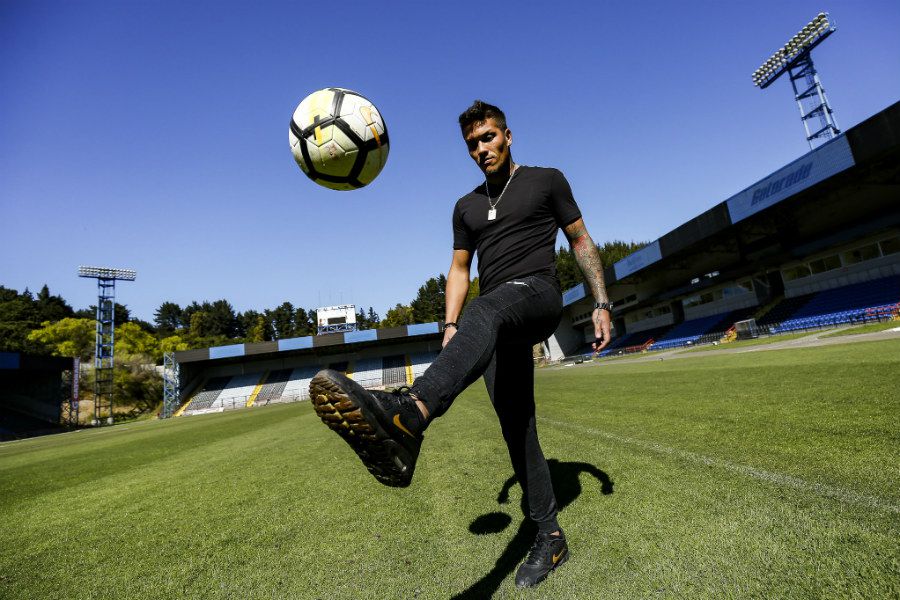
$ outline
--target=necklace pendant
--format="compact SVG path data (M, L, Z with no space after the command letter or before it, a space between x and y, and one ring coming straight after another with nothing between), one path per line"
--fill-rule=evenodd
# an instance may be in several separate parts
M487 217L488 221L492 221L496 219L497 214L497 210L492 208L493 209L489 209Z

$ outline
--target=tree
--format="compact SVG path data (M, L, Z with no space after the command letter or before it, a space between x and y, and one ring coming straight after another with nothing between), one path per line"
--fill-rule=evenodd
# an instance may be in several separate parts
M114 394L118 403L130 404L132 408L132 416L151 411L159 404L163 390L163 383L161 375L154 369L136 361L120 363L116 366L113 373Z
M244 342L258 342L273 340L272 329L264 315L254 310L248 310L237 315L238 327L238 335L244 338Z
M238 320L233 308L227 300L222 299L212 302L204 301L201 305L194 301L182 310L182 323L190 328L193 335L194 331L193 317L201 311L207 315L201 319L201 329L204 333L203 337L211 336L232 339L237 336L239 327Z
M290 302L284 302L279 306L272 310L266 310L266 317L271 324L274 331L274 339L283 339L295 337L295 310L293 306Z
M74 316L74 312L71 306L67 304L62 297L50 294L48 286L45 284L38 294L35 300L37 315L41 322L47 321L54 322L58 321L64 318L69 318Z
M419 288L417 296L410 304L413 314L414 322L419 323L424 323L437 321L443 318L445 313L445 302L446 278L442 273L436 278L429 278L424 285Z
M152 324L148 322L137 318L133 318L128 322L136 325L146 332L155 335L157 332L157 328Z
M556 255L556 268L558 277L563 291L585 281L578 265L573 252L569 249L560 247ZM612 267L615 263L647 245L647 242L627 242L619 240L613 240L598 246L598 251L604 268Z
M564 247L560 247L556 255L556 272L562 289L565 290L575 286L583 281L583 276L575 261L574 253L570 250Z
M29 333L40 326L39 311L30 293L19 294L16 290L0 286L0 351L17 352L24 352L38 354L49 354L51 350L38 340L29 337Z
M49 348L54 356L79 357L85 361L90 360L95 350L96 332L95 321L87 319L66 318L54 323L46 322L42 323L40 328L33 331L27 336L29 340L42 344Z
M214 335L212 320L207 312L201 310L193 313L191 316L190 327L190 334L196 338L206 338Z
M161 333L166 332L173 332L185 326L183 310L177 303L165 301L160 306L154 313L154 322Z
M247 329L245 340L245 342L253 343L266 341L267 337L266 336L268 328L268 324L265 317L257 312L255 315L255 323Z
M160 340L159 343L160 352L164 354L171 352L188 350L190 347L188 341L178 334L166 337Z
M388 310L386 316L379 324L379 328L393 327L412 324L414 323L413 312L410 306L403 305L398 303L394 308Z
M136 356L140 355L149 357L155 360L159 360L162 356L159 343L156 337L143 330L139 325L130 322L119 325L115 328L115 351L117 355Z
M315 327L314 323L311 323L310 314L308 311L302 308L297 308L294 319L295 323L295 335L299 337L313 335L315 332Z
M227 338L233 338L237 336L238 325L236 315L232 306L227 300L222 299L212 302L206 310L210 317L213 335L223 336Z
M128 322L130 321L130 312L126 305L115 303L114 306L114 320L116 324ZM96 320L97 314L97 309L96 305L90 305L90 307L86 309L82 309L75 311L74 315L76 318L91 319Z
M379 323L379 319L378 315L370 305L367 313L363 308L359 309L356 315L356 320L357 328L361 330L377 328Z
M479 296L480 290L479 278L477 276L471 280L467 294L463 305L468 304L469 301Z

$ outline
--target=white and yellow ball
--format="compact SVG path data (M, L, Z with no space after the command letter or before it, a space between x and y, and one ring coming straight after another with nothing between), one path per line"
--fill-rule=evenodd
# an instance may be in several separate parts
M378 109L365 97L350 90L339 88L327 88L310 94L295 108L289 129L289 139L292 153L296 161L306 175L315 182L325 187L338 190L353 190L371 183L381 171L387 160L389 149L389 141L386 126Z

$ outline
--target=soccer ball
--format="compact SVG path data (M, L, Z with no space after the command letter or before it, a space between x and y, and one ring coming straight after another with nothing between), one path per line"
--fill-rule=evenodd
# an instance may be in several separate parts
M371 183L381 171L387 160L389 149L389 139L385 123L376 107L361 94L343 88L327 88L310 94L295 108L289 129L289 139L292 153L296 161L306 175L317 184L336 190L353 190Z

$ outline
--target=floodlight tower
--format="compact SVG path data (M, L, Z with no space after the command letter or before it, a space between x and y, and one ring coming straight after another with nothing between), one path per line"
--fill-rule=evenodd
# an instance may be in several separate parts
M752 75L753 84L763 90L783 74L788 73L799 108L810 148L814 148L814 140L826 141L837 136L840 132L813 63L810 51L836 30L827 13L819 13L816 17L764 62ZM819 128L810 128L810 121L818 117Z
M113 423L113 388L115 305L115 280L135 281L136 275L135 270L98 267L81 266L78 270L79 277L94 278L98 280L98 297L96 327L95 366L95 403L93 424L97 425L102 424L103 411L108 414L106 421L109 425Z

